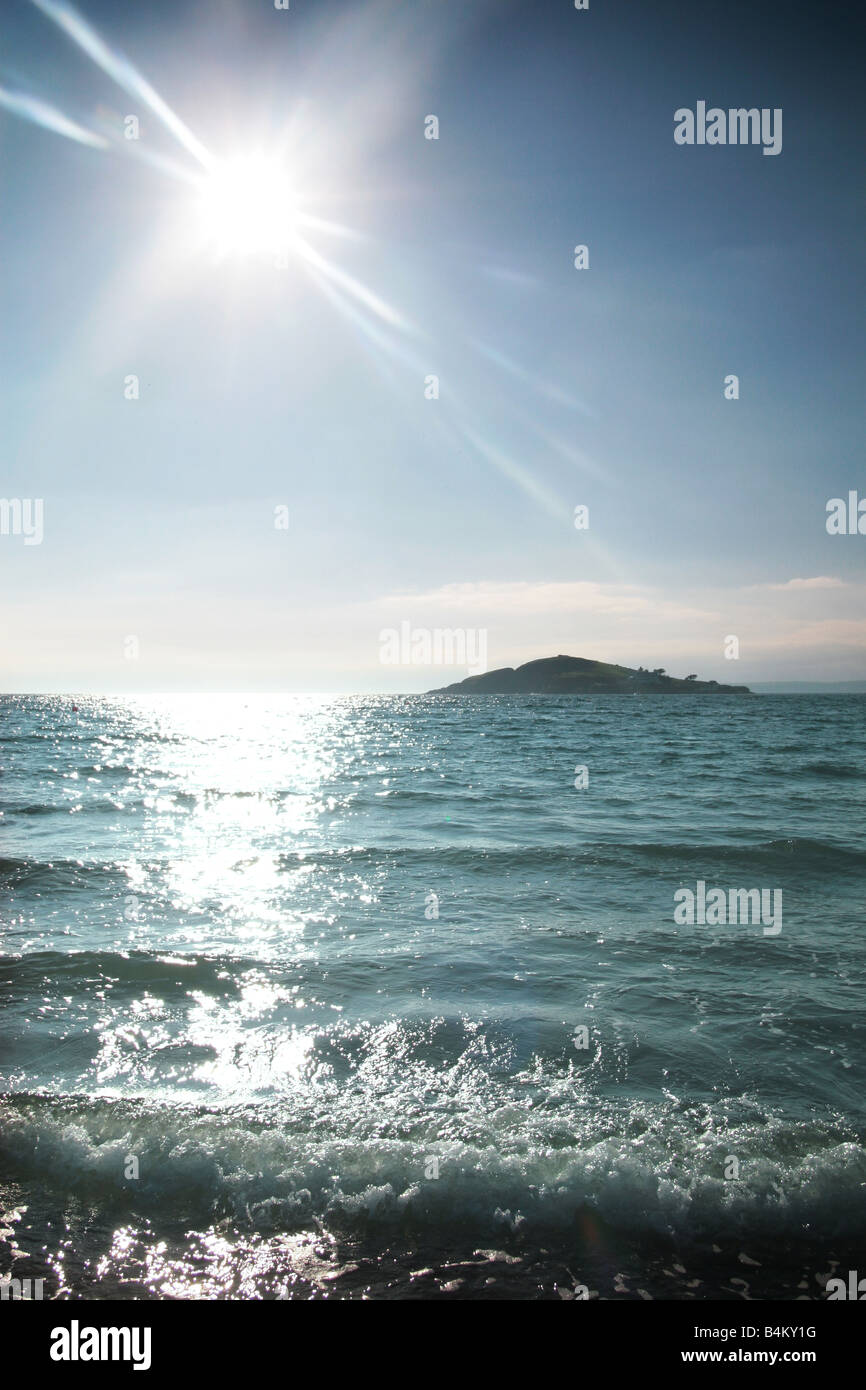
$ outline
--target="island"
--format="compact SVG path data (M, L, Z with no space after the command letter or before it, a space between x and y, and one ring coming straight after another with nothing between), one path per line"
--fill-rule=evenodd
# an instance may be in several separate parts
M722 684L713 680L701 682L694 673L682 678L670 677L664 669L633 668L564 655L529 662L516 668L508 667L471 676L459 682L428 692L432 694L530 694L553 695L606 694L706 694L747 695L752 693L747 686Z

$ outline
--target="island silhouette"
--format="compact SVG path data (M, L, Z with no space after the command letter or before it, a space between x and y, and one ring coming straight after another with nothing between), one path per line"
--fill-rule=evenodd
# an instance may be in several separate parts
M663 668L652 669L634 668L565 655L529 661L516 668L508 667L471 676L461 681L427 692L431 694L540 694L544 695L615 694L752 694L747 686L722 684L714 680L702 681L693 673L683 678L669 676Z

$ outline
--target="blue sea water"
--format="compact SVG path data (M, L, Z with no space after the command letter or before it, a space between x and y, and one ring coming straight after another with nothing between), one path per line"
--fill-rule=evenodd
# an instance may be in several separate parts
M47 1274L52 1290L91 1297L573 1297L737 1297L820 1298L826 1276L854 1259L866 1233L863 884L866 861L866 700L862 697L79 697L13 696L0 700L0 1272ZM674 894L701 881L709 888L781 890L781 931L768 934L760 923L678 924Z

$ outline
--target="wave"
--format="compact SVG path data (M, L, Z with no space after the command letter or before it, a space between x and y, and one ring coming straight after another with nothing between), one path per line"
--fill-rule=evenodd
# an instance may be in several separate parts
M214 788L206 788L198 793L155 784L146 796L140 796L120 802L105 796L94 796L92 787L66 783L67 790L74 790L76 795L86 797L82 804L76 803L77 812L85 816L95 813L110 813L121 811L131 814L147 810L154 799L165 798L179 808L194 808L201 804L223 800L248 799L280 803L297 794L291 791L262 792L255 790L240 790L224 791ZM7 817L50 815L68 815L73 805L71 800L54 802L20 803L0 800L0 813ZM97 768L79 769L80 774L105 776L104 771ZM430 801L428 796L418 793L408 793L409 797ZM134 770L126 769L124 774L135 775ZM465 800L483 800L469 797ZM440 797L443 802L448 798Z
M324 1112L306 1124L277 1107L222 1110L130 1100L20 1095L0 1103L0 1159L7 1179L31 1181L102 1204L134 1202L138 1214L175 1212L200 1223L228 1217L259 1231L306 1229L321 1223L332 1229L425 1226L437 1232L461 1227L477 1233L563 1231L584 1213L594 1213L614 1230L688 1236L820 1233L825 1238L866 1234L866 1212L860 1199L866 1176L866 1148L832 1120L796 1125L744 1101L733 1115L720 1103L683 1109L670 1102L632 1105L627 1112L600 1103L582 1131L569 1133L562 1124L537 1132L513 1124L514 1105L487 1115L488 1131L460 1133L451 1116L407 1115L402 1134L377 1135L361 1120L341 1130ZM740 1154L741 1177L726 1181L723 1169L730 1154ZM134 1183L124 1175L129 1155L136 1157L139 1176Z
M0 885L8 890L23 887L44 887L61 888L65 890L84 889L93 886L94 881L101 880L103 886L113 885L123 887L129 884L129 875L123 866L110 862L87 862L63 859L51 860L41 860L22 858L9 858L0 856Z
M707 873L722 865L740 869L833 874L860 871L866 866L866 850L820 840L792 837L749 844L712 843L672 844L615 840L584 841L579 845L497 847L477 844L413 846L391 845L332 848L308 847L290 851L255 851L254 857L274 855L282 869L316 868L339 868L398 862L407 874L418 866L465 868L475 872L613 866L619 871L646 872L646 865L669 864L672 876ZM0 857L0 879L37 885L47 879L82 886L88 879L108 876L117 881L129 878L124 866L112 861L44 860ZM166 856L148 855L145 862L150 869L168 868L175 860Z
M790 776L819 777L831 779L844 779L863 780L866 775L866 771L861 767L842 762L834 763L822 761L797 765L785 769L785 774Z
M756 867L782 867L800 870L854 870L866 866L866 851L815 839L791 837L750 844L712 843L693 844L627 841L613 839L543 846L492 847L481 845L351 847L346 849L308 849L279 854L280 862L287 869L311 864L323 867L348 863L363 863L398 857L402 865L435 863L470 868L551 868L588 863L628 868L630 859L635 867L642 868L645 861L670 863L676 870L691 865L699 867L722 863Z
M227 955L178 955L167 948L158 954L145 951L42 951L2 957L3 988L41 993L49 982L53 991L73 990L79 983L109 979L117 985L146 986L163 989L168 993L176 986L183 998L191 988L208 989L220 995L239 992L238 976L245 971L253 971L261 962Z

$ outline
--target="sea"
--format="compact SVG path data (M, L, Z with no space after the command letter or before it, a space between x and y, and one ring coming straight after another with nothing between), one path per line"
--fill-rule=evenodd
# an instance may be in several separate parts
M55 696L3 696L0 730L0 1274L43 1279L46 1299L820 1299L830 1278L866 1267L864 868L866 864L866 696Z

